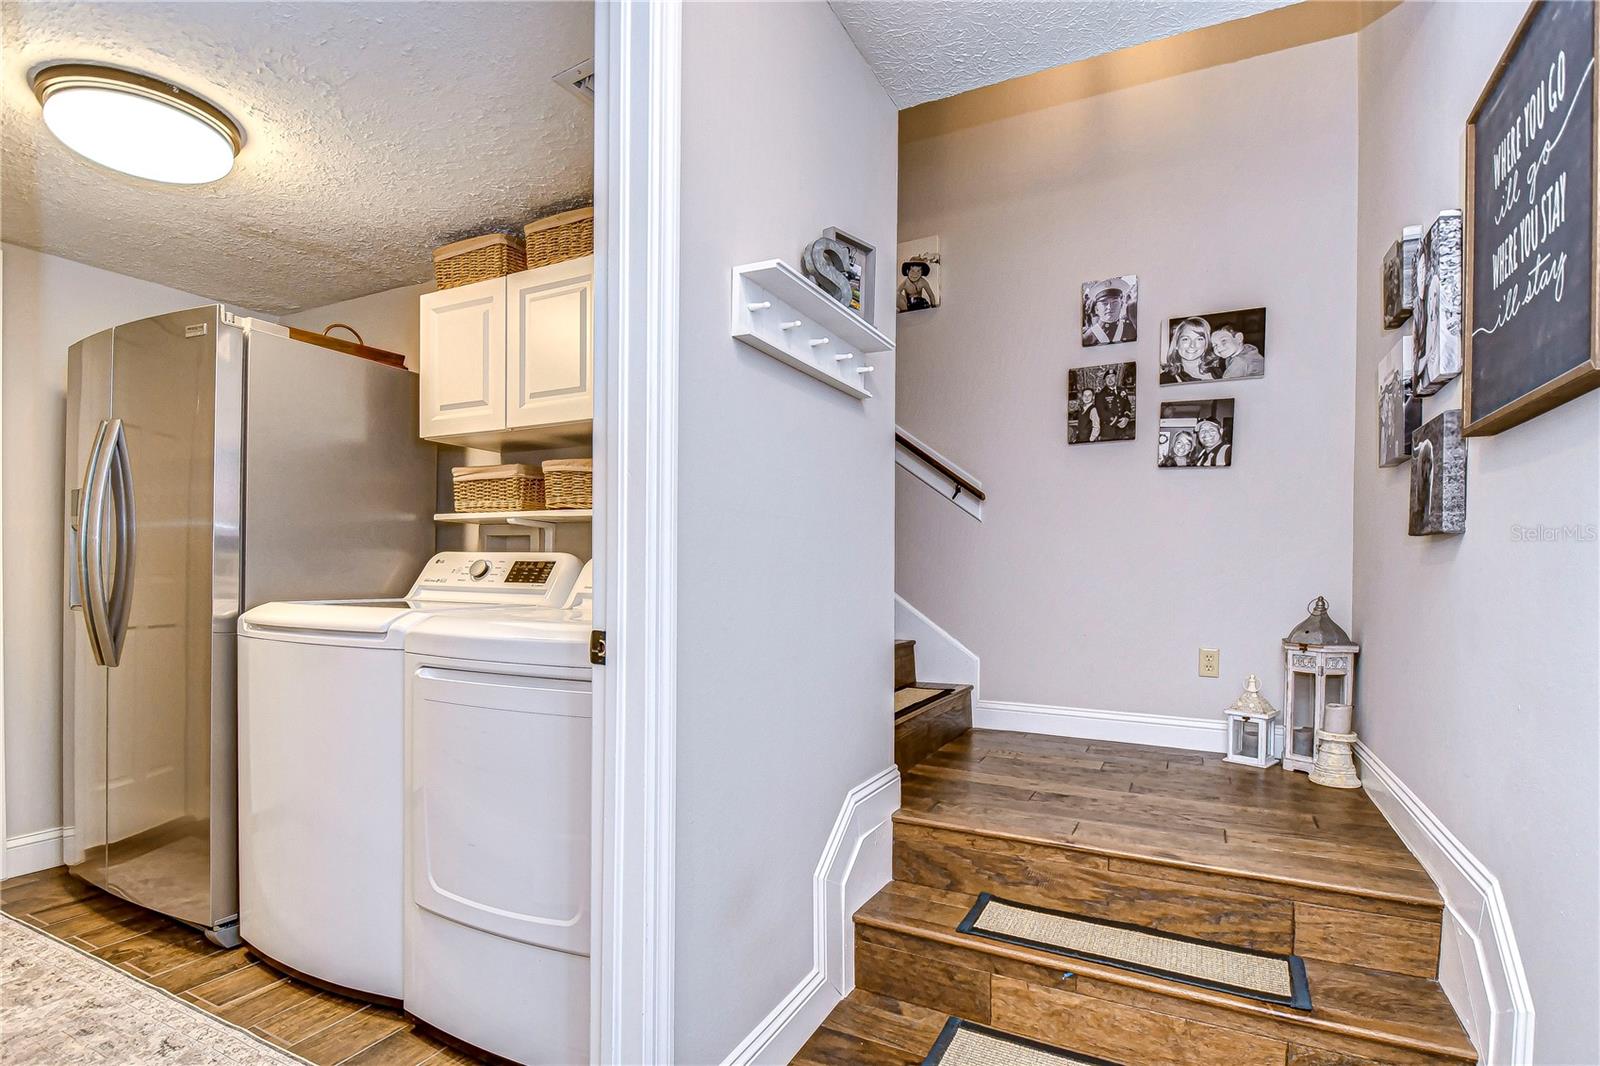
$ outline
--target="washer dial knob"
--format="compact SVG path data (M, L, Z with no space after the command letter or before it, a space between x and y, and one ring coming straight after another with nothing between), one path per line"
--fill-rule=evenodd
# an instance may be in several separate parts
M479 559L473 561L469 567L469 576L474 580L480 580L488 575L491 568L490 564L487 560Z

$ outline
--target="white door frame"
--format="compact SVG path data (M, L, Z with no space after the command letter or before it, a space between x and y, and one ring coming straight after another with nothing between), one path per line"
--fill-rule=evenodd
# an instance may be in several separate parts
M595 454L600 491L595 496L596 628L609 633L606 666L595 671L595 835L591 1061L607 1064L674 1062L675 758L678 215L681 3L677 0L596 3L596 142L597 348Z
M4 671L5 666L4 645L5 620L3 566L3 538L0 538L0 879L5 876L5 858L8 840L5 795L6 780L5 765L5 694ZM0 308L3 308L3 249L0 249ZM3 485L0 485L0 527L3 527ZM3 336L3 310L0 310L0 336ZM3 364L3 341L0 341L0 364ZM3 436L3 417L0 417L0 436Z

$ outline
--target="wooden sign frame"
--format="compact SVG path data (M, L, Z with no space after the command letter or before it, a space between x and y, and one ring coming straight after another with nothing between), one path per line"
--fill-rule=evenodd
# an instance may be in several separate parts
M1592 117L1596 127L1591 146L1592 211L1591 226L1590 346L1589 359L1491 412L1475 417L1472 409L1474 249L1475 223L1475 145L1477 124L1484 107L1523 41L1533 17L1551 0L1532 0L1493 70L1466 123L1466 194L1464 204L1463 260L1463 334L1462 405L1464 437L1495 435L1600 386L1600 82L1592 82L1589 90L1593 95ZM1593 48L1600 59L1600 13L1596 13Z

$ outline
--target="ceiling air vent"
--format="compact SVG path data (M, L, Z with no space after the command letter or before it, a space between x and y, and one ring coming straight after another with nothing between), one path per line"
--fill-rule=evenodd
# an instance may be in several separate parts
M595 101L594 76L594 61L591 59L554 75L553 80L569 91L591 103Z

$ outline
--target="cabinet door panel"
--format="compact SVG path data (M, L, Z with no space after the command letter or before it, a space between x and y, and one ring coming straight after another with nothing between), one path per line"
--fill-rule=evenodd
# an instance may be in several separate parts
M524 272L509 279L508 298L512 305L506 369L507 425L513 427L556 425L593 419L593 258L583 258Z
M421 360L420 421L422 437L431 438L497 430L505 425L506 339L506 279L494 279L425 295L421 299Z

